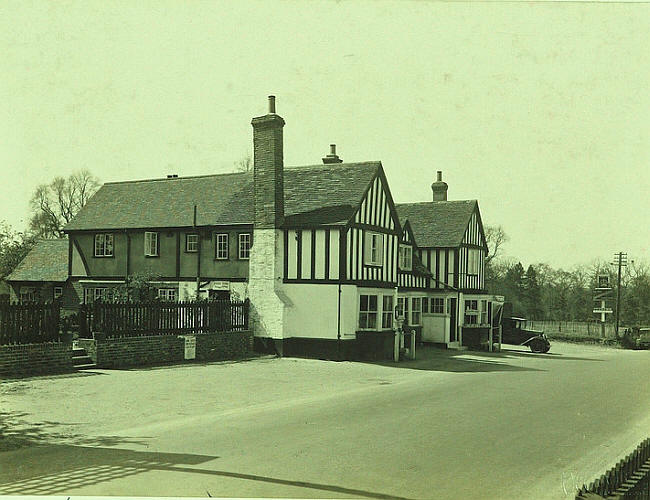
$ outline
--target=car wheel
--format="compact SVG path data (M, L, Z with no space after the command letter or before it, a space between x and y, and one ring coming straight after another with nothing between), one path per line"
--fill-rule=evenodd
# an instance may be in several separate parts
M550 347L548 344L540 340L536 339L531 342L529 346L532 352L535 353L545 353L549 351Z

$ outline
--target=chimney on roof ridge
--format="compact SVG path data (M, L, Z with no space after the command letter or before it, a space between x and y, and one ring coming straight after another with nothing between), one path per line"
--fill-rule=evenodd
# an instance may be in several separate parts
M447 201L447 196L448 186L442 179L442 171L437 171L437 182L432 183L431 187L433 196L433 201Z
M322 158L323 163L326 164L342 163L342 161L336 153L336 144L330 144L330 154L329 154Z

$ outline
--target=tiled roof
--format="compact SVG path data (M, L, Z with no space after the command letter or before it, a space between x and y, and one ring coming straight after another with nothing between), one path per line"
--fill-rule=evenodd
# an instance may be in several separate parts
M64 282L68 279L68 239L51 239L49 240L40 240L25 257L11 274L7 277L7 281L41 281Z
M457 247L461 244L471 216L477 205L477 200L464 200L460 201L439 201L399 204L395 205L402 225L407 220L409 221L417 244L419 248L434 247Z
M65 227L67 231L91 229L107 229L165 227L185 227L193 225L193 206L197 204L197 225L253 224L253 174L251 172L110 183L104 184L70 223ZM380 162L366 162L284 168L285 216L287 225L314 224L339 224L347 222L360 202L367 186L381 167Z

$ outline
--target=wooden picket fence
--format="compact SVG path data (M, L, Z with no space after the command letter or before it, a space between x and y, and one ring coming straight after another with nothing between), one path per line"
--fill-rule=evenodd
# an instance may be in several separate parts
M59 303L0 303L0 345L7 345L52 342L57 342L61 340L59 333L60 307Z
M590 498L589 494L595 494L605 498L644 500L650 499L650 437L641 443L634 451L618 464L588 486L584 485L575 496L576 500L582 500Z
M240 301L218 300L210 301L150 302L98 302L81 306L79 313L79 337L84 338L94 338L98 335L108 338L137 337L138 336L237 331L248 329L249 317L249 300Z

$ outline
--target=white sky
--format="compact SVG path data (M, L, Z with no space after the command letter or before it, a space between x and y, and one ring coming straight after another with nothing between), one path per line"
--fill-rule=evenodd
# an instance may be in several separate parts
M0 161L4 181L0 185L0 218L22 229L27 218L29 198L36 185L86 167L105 181L225 172L251 148L251 117L266 113L266 95L276 94L278 113L285 118L285 165L317 164L334 141L344 161L382 160L396 202L429 200L436 170L443 170L451 199L478 198L485 224L502 224L511 239L505 250L525 263L544 261L562 268L627 251L631 259L650 261L650 223L650 3L395 2L375 1L304 2L96 1L19 1L0 2Z

